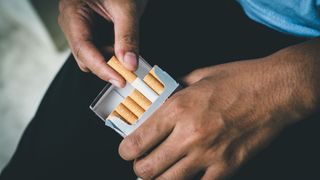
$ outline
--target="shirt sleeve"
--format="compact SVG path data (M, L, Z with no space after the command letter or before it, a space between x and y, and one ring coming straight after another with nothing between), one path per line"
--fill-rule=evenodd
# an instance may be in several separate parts
M320 0L236 0L240 3L248 17L255 21L256 21L281 32L297 36L305 37L309 38L316 37L320 37Z

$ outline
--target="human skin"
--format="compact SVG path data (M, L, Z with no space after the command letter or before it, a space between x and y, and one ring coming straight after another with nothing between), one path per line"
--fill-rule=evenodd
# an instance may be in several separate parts
M134 160L134 170L137 175L144 179L187 179L201 171L205 172L202 179L222 179L231 175L240 166L253 155L266 146L283 129L301 120L305 119L315 111L319 109L320 101L320 52L320 39L315 39L304 43L283 49L267 57L224 64L196 70L184 78L189 86L175 94L170 98L145 122L131 134L122 141L119 147L119 153L124 160Z
M263 148L285 128L307 117L319 108L320 61L316 58L319 57L320 39L315 39L301 44L286 48L268 56L257 59L246 60L199 69L186 76L184 80L188 86L171 97L144 123L135 131L123 140L119 147L119 154L126 160L134 160L134 170L138 176L144 179L185 179L191 177L200 171L205 172L203 179L220 179L231 175L235 170L256 153ZM119 0L62 0L60 4L60 13L59 22L80 68L86 72L91 71L102 79L120 87L124 85L124 80L106 64L105 60L93 42L91 29L94 22L92 12L96 12L107 20L112 21L115 25L115 54L128 70L136 69L136 56L138 52L138 28L139 20L147 1ZM125 52L132 52L129 59L125 62Z
M125 80L116 72L108 66L101 52L93 41L93 34L92 30L95 24L95 18L94 13L97 13L107 20L113 22L115 35L114 52L117 57L126 68L133 71L137 68L137 57L139 53L139 38L138 34L139 28L139 20L147 3L147 0L61 0L59 6L60 12L58 20L60 26L66 37L72 52L81 70L85 72L92 72L100 78L113 84L119 87L123 87L125 84Z

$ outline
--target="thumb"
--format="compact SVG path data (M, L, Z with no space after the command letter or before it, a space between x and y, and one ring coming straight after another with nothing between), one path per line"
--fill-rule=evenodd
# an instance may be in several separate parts
M115 41L115 54L116 56L124 66L125 67L129 70L133 71L137 69L138 59L139 49L138 44L139 46L139 22L138 18L134 15L124 15L121 13L120 17L115 17L114 21Z
M215 76L213 75L219 76L223 75L222 72L218 71L218 70L217 66L211 67L213 66L209 67L208 67L197 69L193 71L184 77L182 78L182 82L186 85L188 86L193 84L209 76Z

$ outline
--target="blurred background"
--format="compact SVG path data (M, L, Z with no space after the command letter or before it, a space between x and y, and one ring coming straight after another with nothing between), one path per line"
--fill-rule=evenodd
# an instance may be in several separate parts
M42 1L44 0L0 0L0 172L9 160L12 155L25 128L33 116L43 96L51 81L70 53L65 39L57 24L58 10L58 0Z

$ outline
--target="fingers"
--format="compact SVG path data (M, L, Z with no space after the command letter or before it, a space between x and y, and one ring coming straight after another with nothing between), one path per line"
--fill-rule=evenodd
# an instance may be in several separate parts
M183 82L187 85L190 85L195 83L207 76L209 76L211 72L209 68L200 68L202 69L198 69L193 71L189 74L183 78Z
M164 115L167 113L160 108L146 121L137 129L131 134L124 139L121 143L119 147L119 153L122 158L126 160L132 160L137 158L143 155L149 150L158 144L170 134L174 127L173 120L169 119Z
M91 17L92 13L89 7L82 3L82 4L78 1L61 1L60 7L61 13L59 16L59 23L61 27L67 38L69 45L74 56L81 70L85 72L92 72L100 78L106 81L110 82L116 86L121 87L125 86L125 81L118 73L113 70L108 66L104 57L94 44L93 45L92 38L92 34L91 29L92 21Z
M117 0L119 1L86 1L89 6L96 12L105 18L105 19L110 20L114 23L115 41L115 52L116 56L127 69L133 71L137 69L139 49L138 45L139 19L146 4L146 1L130 1L122 0L124 1Z
M196 158L196 156L191 156L191 155L182 159L173 166L166 171L162 174L156 178L157 180L168 179L172 180L189 179L194 176L199 172L201 171L203 167L201 167L199 162L199 158Z
M85 34L81 34L75 33L71 36L69 36L69 42L71 50L76 59L77 62L81 70L85 72L91 72L103 80L108 81L118 87L123 87L125 84L125 80L116 72L110 67L108 66L104 57L94 44L89 40L85 39Z
M210 180L221 179L225 179L227 176L225 170L226 169L228 169L228 167L225 167L221 165L217 164L218 165L213 165L207 168L206 172L205 173L201 179L204 180Z
M127 3L121 3L120 1L116 1L108 3L85 1L71 1L61 0L59 7L60 12L59 23L66 36L71 49L81 70L85 72L92 72L102 79L110 82L119 87L123 87L125 83L124 79L107 65L103 56L95 46L92 41L92 34L91 30L93 21L92 16L94 10L107 19L111 19L114 23L115 35L115 53L117 57L127 69L133 71L137 69L138 61L138 31L139 17L136 2L127 1Z
M190 85L195 83L205 78L210 76L211 77L216 77L216 79L220 78L226 75L226 73L220 65L216 65L214 66L197 69L193 71L187 75L182 79L183 81L186 85Z
M135 161L134 168L136 174L144 179L151 179L157 176L178 161L186 154L186 150L187 148L181 144L180 143L178 147L176 142L181 142L181 136L178 136L174 129L173 131L168 138L157 147L149 154L141 159Z
M138 62L138 56L139 50L138 46L139 44L138 40L139 22L137 14L132 10L128 9L130 10L125 10L127 12L123 12L124 10L115 12L114 18L115 44L115 53L117 57L123 64L127 69L132 71L136 70Z
M74 52L81 63L79 65L82 63L88 69L93 73L103 80L108 81L115 85L115 86L122 87L125 85L125 80L116 72L110 67L107 65L106 61L103 56L95 46L90 42L83 42L83 44L78 48L80 49L76 49L72 52Z

